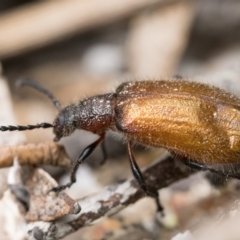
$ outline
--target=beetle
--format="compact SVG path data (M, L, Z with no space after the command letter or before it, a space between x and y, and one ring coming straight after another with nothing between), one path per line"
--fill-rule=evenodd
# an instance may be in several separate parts
M106 131L110 130L122 133L127 140L128 153L132 172L144 192L156 200L159 212L163 210L158 197L158 192L150 190L146 185L145 181L133 155L132 146L134 142L148 146L165 148L174 156L186 165L196 169L207 170L220 175L239 178L238 174L227 174L211 167L208 165L240 162L240 99L233 95L219 88L201 83L194 82L176 79L168 80L127 82L120 85L115 92L91 97L83 100L75 104L71 104L62 109L59 102L51 93L35 81L28 79L22 79L19 84L33 87L48 96L52 101L55 107L59 109L59 113L52 124L48 123L43 123L34 125L20 126L1 126L0 131L18 131L31 130L37 128L52 128L55 135L54 141L58 141L63 137L71 135L77 129L81 129L89 131L100 136L97 140L85 148L79 157L74 163L72 168L70 180L68 184L56 187L50 190L57 192L69 187L76 182L76 173L79 166L93 151L104 139Z

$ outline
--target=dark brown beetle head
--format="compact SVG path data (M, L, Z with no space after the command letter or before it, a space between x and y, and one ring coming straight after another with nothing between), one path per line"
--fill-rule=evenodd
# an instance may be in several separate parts
M62 109L60 102L56 99L52 93L47 90L38 83L30 79L24 79L19 79L18 86L29 86L41 92L48 97L59 111L58 115L54 120L53 124L49 123L42 123L34 125L20 126L0 126L0 131L19 131L32 130L38 128L53 128L53 132L55 135L54 141L59 141L63 137L71 135L76 129L80 129L88 131L100 135L104 134L107 130L113 127L115 122L115 114L114 110L116 102L116 94L108 94L100 95L88 98L83 100L76 104L72 104Z
M100 135L108 130L112 126L114 117L114 110L113 110L115 102L115 94L106 94L104 95L100 95L88 98L83 100L76 104L72 104L61 110L60 111L53 124L53 131L56 137L55 137L54 141L59 141L63 137L68 136L73 133L76 129L80 129L92 132Z
M68 136L72 133L74 132L74 131L77 127L77 123L76 116L73 111L74 110L74 106L73 105L69 105L69 106L60 111L60 112L53 122L53 132L55 135L54 141L58 141L63 137Z

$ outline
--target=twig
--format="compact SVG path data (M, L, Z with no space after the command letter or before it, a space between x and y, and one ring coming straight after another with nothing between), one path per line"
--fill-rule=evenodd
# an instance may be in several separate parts
M170 0L124 0L120 1L116 0L97 0L99 1L89 0L80 1L72 0L64 0L60 1L46 1L36 4L29 5L11 12L5 14L0 17L0 58L11 56L27 50L46 45L67 36L71 35L76 32L82 32L88 29L95 28L113 21L125 18L142 9L160 3L170 2Z
M47 165L58 166L68 168L71 166L71 161L68 157L64 149L64 147L53 142L45 142L47 143L29 144L25 144L14 146L4 146L0 147L0 153L1 151L0 160L0 168L12 166L14 157L18 157L20 165L40 165L42 164Z
M52 236L59 239L80 228L88 225L104 216L114 214L129 205L146 196L133 178L122 183L114 185L107 188L97 194L89 196L83 199L78 200L79 205L81 206L82 210L79 214L68 216L54 223L44 222L37 222L29 224L28 229L32 235L37 228L37 231L41 230L45 236ZM150 167L144 172L144 176L149 187L157 190L170 185L170 184L190 175L190 171L185 170L177 164L175 162L169 155L165 160L161 161Z

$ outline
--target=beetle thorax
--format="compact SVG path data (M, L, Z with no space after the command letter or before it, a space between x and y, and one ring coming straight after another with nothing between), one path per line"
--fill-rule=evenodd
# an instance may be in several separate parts
M89 131L97 134L101 134L108 130L113 124L114 120L114 116L115 94L104 94L106 95L101 95L85 99L85 100L81 101L77 104L72 104L61 110L59 114L53 123L54 127L54 132L56 136L55 140L59 140L61 137L70 135L73 131L77 129L81 129Z

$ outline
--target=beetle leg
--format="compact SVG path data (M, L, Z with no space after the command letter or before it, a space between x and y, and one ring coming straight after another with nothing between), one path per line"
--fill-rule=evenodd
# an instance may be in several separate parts
M161 212L163 211L163 208L160 202L159 197L158 191L154 190L150 190L147 186L145 182L144 178L135 160L132 149L132 143L130 140L128 143L128 149L129 159L131 167L132 172L140 187L146 194L155 199L157 206L158 211Z
M105 136L105 134L103 134L94 142L84 149L78 159L75 161L71 171L70 182L64 185L59 186L52 188L49 192L53 191L54 192L59 192L67 188L71 187L72 184L76 182L76 173L78 169L80 164L82 164L85 160L94 150L103 140Z
M239 179L240 179L240 175L238 174L228 173L222 172L224 171L219 171L215 169L200 163L192 162L188 160L189 161L183 161L183 163L187 166L196 170L205 171L209 171L215 174L217 174L221 176L234 178Z
M105 143L103 140L101 143L101 146L103 157L100 162L101 166L102 165L106 162L107 158L107 153Z

